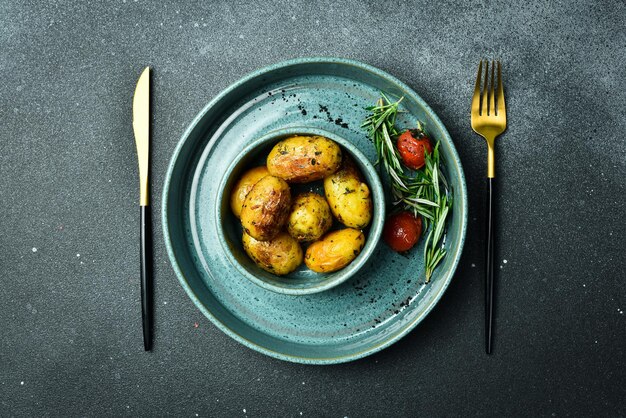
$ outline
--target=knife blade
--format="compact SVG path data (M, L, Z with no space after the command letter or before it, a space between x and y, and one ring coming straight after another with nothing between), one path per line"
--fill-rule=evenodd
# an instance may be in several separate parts
M150 98L150 67L145 67L137 83L133 99L133 129L135 138L138 160L140 188L140 259L142 322L144 347L145 351L150 351L152 343L152 244L151 223L149 205L149 176Z

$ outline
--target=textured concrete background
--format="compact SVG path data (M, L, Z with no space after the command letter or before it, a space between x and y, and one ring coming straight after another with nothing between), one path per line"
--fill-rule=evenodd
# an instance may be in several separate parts
M301 416L602 415L626 415L626 293L625 289L626 69L626 5L620 1L436 2L333 1L329 2L199 2L159 5L154 2L123 0L115 2L0 2L0 389L0 416L172 415L177 416ZM160 224L155 224L156 335L153 353L142 352L138 284L138 225L136 160L131 123L131 93L143 66L154 66L153 204L158 209L167 163L180 136L195 115L218 92L252 70L288 58L319 55L352 58L377 66L408 82L435 110L449 129L464 164L470 196L470 223L465 251L457 275L439 305L417 329L396 345L363 361L332 367L309 367L272 360L243 347L219 332L191 303L177 281L166 256ZM488 358L483 351L482 265L482 217L485 158L485 144L470 131L468 108L476 65L481 57L503 59L510 129L498 141L500 201L499 260L501 265L495 354Z

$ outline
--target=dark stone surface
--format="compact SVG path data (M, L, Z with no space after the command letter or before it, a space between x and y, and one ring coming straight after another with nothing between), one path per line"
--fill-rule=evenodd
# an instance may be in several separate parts
M625 280L626 76L626 7L623 2L580 0L560 2L291 2L197 2L174 5L123 0L115 2L0 2L0 277L0 416L172 415L177 416L306 416L597 415L626 415L626 301ZM160 224L155 224L156 335L153 353L142 352L139 304L137 174L131 119L131 94L144 65L154 67L153 210L158 211L166 166L180 136L195 114L222 89L252 70L288 58L318 55L354 58L387 70L409 84L438 112L455 141L466 170L470 202L468 240L457 275L439 305L417 329L396 345L362 361L331 367L302 366L274 360L244 348L218 331L192 304L177 281L167 259ZM509 130L498 140L499 222L499 298L495 352L490 358L483 352L482 257L485 145L470 129L468 108L477 61L484 56L503 59L509 111Z

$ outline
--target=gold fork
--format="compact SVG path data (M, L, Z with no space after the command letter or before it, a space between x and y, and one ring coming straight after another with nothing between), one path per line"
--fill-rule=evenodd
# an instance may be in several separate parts
M491 70L491 77L489 77L489 62L485 60L484 83L481 90L481 82L483 71L483 60L480 61L471 107L471 123L472 129L486 140L488 148L487 165L488 191L486 257L485 304L485 327L486 349L487 354L491 354L493 337L494 278L494 213L493 208L495 168L495 138L504 132L506 128L506 113L500 61L492 61ZM496 64L497 66L497 82L495 75Z

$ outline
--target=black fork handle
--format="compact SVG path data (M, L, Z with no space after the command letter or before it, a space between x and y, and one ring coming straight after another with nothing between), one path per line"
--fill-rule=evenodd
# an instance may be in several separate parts
M494 277L495 269L494 250L495 246L494 233L495 222L494 201L495 196L494 183L494 178L488 178L487 222L486 223L487 228L486 247L486 266L485 289L485 323L486 353L491 355L492 349L493 338L494 302Z
M150 351L152 343L152 263L152 240L151 227L150 210L149 206L140 206L140 236L141 290L142 317L143 335L144 347L145 351Z

